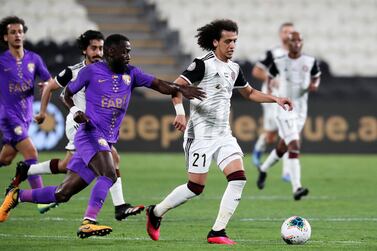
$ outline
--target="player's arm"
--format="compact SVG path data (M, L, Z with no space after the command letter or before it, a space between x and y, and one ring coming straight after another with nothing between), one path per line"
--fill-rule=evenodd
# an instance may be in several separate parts
M176 112L176 116L174 121L173 124L175 128L183 132L186 128L186 124L187 124L185 112L183 105L183 102L182 93L178 92L176 93L177 94L172 96L172 102L174 106ZM173 82L180 86L186 86L188 85L187 81L180 77Z
M84 112L80 110L77 106L74 105L73 99L73 95L79 91L85 86L89 84L89 80L92 73L91 72L88 68L83 68L78 74L76 79L71 81L66 87L65 89L64 96L64 101L70 110L70 112L73 116L74 121L78 123L84 123L89 122L89 118L86 116Z
M203 92L201 88L187 85L188 86L181 86L177 84L155 78L152 82L151 88L163 94L172 95L172 96L176 96L178 92L181 92L183 96L189 99L191 99L196 98L201 100L205 97L205 93Z
M240 68L238 76L235 83L235 88L239 88L239 91L242 96L246 99L260 103L276 103L283 107L283 109L287 110L286 106L288 106L288 110L292 110L292 104L290 100L286 98L281 98L268 94L263 93L251 87L248 83L244 77L242 70Z
M55 80L51 78L43 88L41 99L40 110L38 114L34 116L34 120L39 124L43 123L45 119L47 106L49 102L51 95L52 91L56 90L57 89L61 87L56 83L56 81Z
M315 61L311 70L311 81L309 85L308 90L309 92L313 92L317 91L320 83L320 78L321 72L319 66L318 61L315 60Z
M267 51L264 59L260 61L257 62L254 66L252 70L252 76L259 80L263 81L263 82L267 81L267 76L268 78L267 71L268 67L270 66L273 61L273 56L271 51Z
M177 85L181 86L185 86L194 85L191 83L196 83L200 82L203 78L205 73L205 64L203 60L196 58L184 72L174 81ZM184 131L186 127L186 119L185 112L182 101L182 95L179 91L175 96L172 97L172 102L174 106L176 113L176 117L173 124L175 128L181 131Z

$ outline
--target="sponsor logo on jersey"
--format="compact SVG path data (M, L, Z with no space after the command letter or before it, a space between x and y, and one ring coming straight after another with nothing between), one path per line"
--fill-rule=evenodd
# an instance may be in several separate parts
M309 69L307 65L303 65L302 69L304 72L308 72Z

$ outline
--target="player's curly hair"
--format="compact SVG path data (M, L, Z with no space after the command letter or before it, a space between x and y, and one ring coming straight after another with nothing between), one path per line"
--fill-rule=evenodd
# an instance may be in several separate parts
M4 35L8 34L8 25L11 24L21 24L23 27L23 32L26 33L28 29L29 28L25 25L25 21L22 19L16 16L10 16L3 18L0 22L0 37L1 35L0 41L1 45L6 46L7 44L7 43L4 39Z
M93 30L88 30L82 34L78 37L76 41L79 48L82 51L86 50L89 45L91 40L103 40L105 39L103 34L101 32Z
M220 20L215 20L208 24L204 26L197 29L198 32L196 36L194 36L198 38L197 42L200 47L205 50L210 51L215 50L215 47L213 45L213 40L220 40L222 31L224 30L226 31L230 31L238 33L238 27L237 23L229 19L218 19Z

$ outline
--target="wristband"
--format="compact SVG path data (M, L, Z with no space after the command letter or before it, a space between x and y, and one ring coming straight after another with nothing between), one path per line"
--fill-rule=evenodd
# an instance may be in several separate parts
M178 103L180 104L175 104L174 106L176 113L176 115L185 115L185 111L183 106L182 103Z
M73 116L76 112L81 111L77 106L72 106L70 109L70 112Z

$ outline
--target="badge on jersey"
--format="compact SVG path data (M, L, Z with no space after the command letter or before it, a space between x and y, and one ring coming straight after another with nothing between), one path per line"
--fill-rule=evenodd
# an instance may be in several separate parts
M126 85L129 85L131 83L131 79L130 75L126 74L125 74L121 76L123 77L122 78Z
M107 146L108 145L106 140L103 138L99 138L98 141L99 145L103 146Z
M35 69L35 64L33 63L29 63L27 66L28 69L30 73L33 73Z
M14 128L14 131L16 135L22 135L23 131L22 127L20 126L18 126Z

